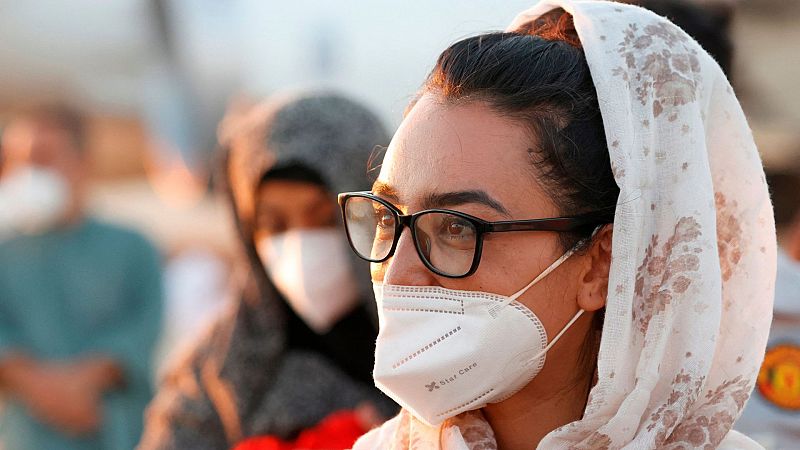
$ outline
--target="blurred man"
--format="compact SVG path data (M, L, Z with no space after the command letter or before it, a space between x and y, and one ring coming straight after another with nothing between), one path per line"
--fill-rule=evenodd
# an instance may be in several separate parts
M7 201L0 215L15 215L24 199L38 197L26 191L61 191L49 196L51 208L25 222L37 226L24 228L0 243L0 387L5 403L0 420L0 448L17 450L132 449L142 430L142 413L151 396L150 359L160 324L162 294L158 253L141 235L96 221L85 213L87 165L81 117L66 109L53 108L38 110L12 122L5 130L2 140L3 163L0 186L13 184L2 192L19 192L18 200Z

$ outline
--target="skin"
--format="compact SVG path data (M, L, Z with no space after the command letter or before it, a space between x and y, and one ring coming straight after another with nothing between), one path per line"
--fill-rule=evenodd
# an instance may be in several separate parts
M124 376L120 364L105 355L81 355L71 360L48 361L35 359L21 349L18 353L7 355L0 362L0 386L27 406L33 416L66 434L75 436L93 433L100 427L102 414L102 394L107 391L120 388L124 382ZM70 188L69 206L58 227L65 228L76 226L85 218L86 162L69 133L54 124L30 119L20 119L10 124L3 136L3 150L4 154L3 175L23 167L31 165L53 170L62 176Z
M558 207L537 182L527 152L535 143L528 130L520 124L500 116L480 102L448 104L429 92L422 96L403 121L388 149L374 191L408 213L436 207L458 210L490 221L531 219L560 216ZM594 313L605 305L611 249L611 227L605 227L587 251L573 256L518 299L541 319L549 337L555 336L580 309L587 311L548 353L545 367L525 388L505 401L487 406L482 410L494 430L500 449L531 449L549 432L582 416L593 375L579 359ZM510 295L522 288L564 253L555 233L523 232L490 234L486 236L480 265L476 273L466 278L454 279L437 276L423 265L414 248L410 233L406 228L401 236L394 256L385 262L371 266L373 280L392 284L418 286L441 286L449 289L481 291ZM440 194L471 190L483 191L501 206L505 213L480 202L430 202L425 200Z
M256 228L255 241L293 229L306 229L334 227L338 216L338 208L330 193L324 188L315 184L307 182L275 179L261 184L256 194Z

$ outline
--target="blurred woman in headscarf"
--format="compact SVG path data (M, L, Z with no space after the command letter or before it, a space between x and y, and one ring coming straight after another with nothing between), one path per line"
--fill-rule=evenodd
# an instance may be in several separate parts
M141 449L226 449L249 437L264 435L291 441L303 430L314 426L335 411L354 410L365 428L394 412L394 404L374 388L371 377L376 329L373 310L367 308L370 291L366 265L350 254L344 234L338 229L340 222L334 192L367 188L367 162L374 146L388 142L387 134L376 116L360 104L332 93L285 93L238 114L229 114L220 127L220 141L226 149L223 159L224 178L243 251L244 280L239 298L165 381L148 412Z

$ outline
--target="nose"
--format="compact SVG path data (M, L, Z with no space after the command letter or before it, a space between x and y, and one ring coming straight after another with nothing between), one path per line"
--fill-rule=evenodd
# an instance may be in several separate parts
M373 280L387 284L410 286L435 286L439 284L434 273L427 269L421 260L417 252L409 229L404 229L398 242L393 256L382 263L372 265L372 270Z

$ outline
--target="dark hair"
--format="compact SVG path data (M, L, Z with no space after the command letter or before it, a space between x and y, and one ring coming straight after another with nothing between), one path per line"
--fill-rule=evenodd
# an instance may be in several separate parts
M591 75L570 16L561 10L555 10L516 32L490 33L464 39L452 45L441 54L420 93L432 92L451 102L470 101L483 102L499 114L529 126L536 140L528 151L537 178L556 204L562 215L573 215L591 212L602 212L607 222L612 222L619 190L612 173L603 124ZM591 229L561 236L565 250L591 234Z
M515 32L490 33L464 39L452 45L441 54L420 93L432 92L451 102L472 101L483 102L499 114L529 126L535 140L528 152L538 180L564 216L592 212L603 212L608 222L612 222L620 189L614 179L595 87L571 17L560 8L544 15ZM593 331L587 334L580 358L588 371L595 368L604 315L602 310L594 314ZM589 237L592 230L561 236L564 250ZM582 381L581 374L576 374L576 382Z
M258 182L257 188L270 181L277 180L304 182L314 184L329 190L328 184L319 172L302 163L292 161L287 163L279 164L268 170L261 176Z

